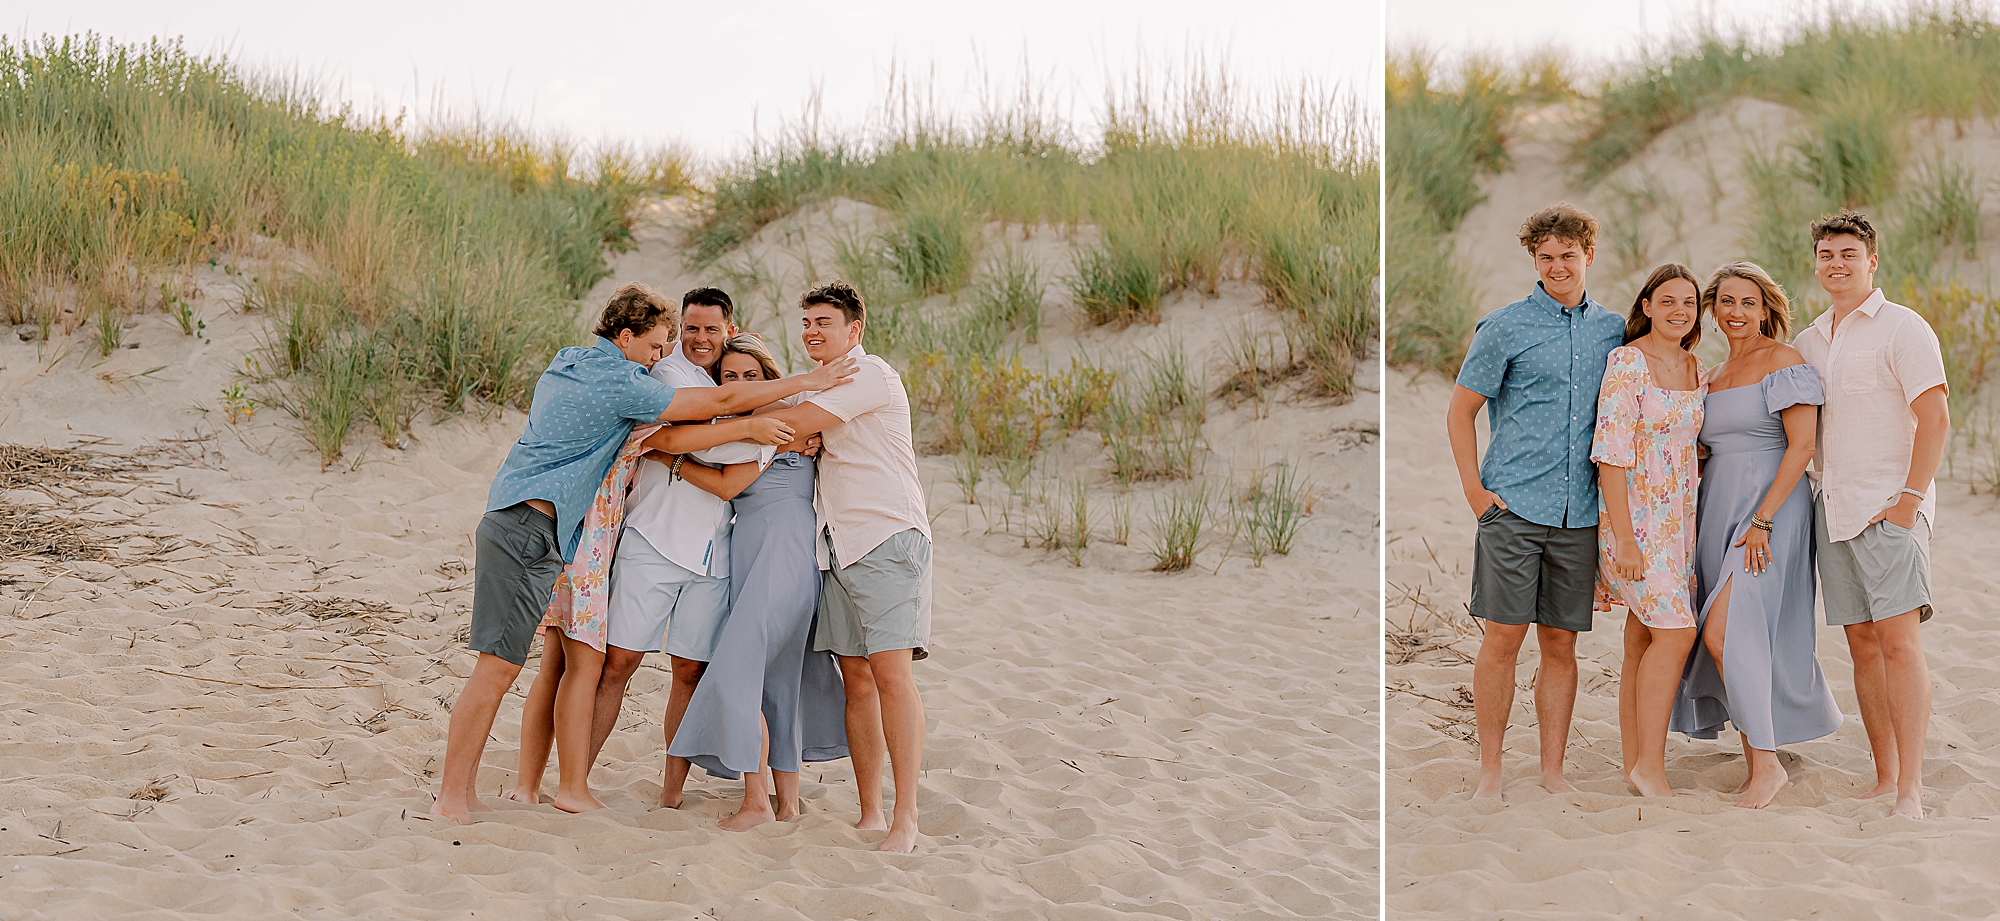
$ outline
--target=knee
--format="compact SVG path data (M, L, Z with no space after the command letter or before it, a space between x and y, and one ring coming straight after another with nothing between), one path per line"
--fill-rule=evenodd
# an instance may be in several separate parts
M850 666L844 658L841 670L844 688L849 697L874 697L878 691L875 676L865 660Z
M1544 630L1539 637L1539 647L1541 656L1546 663L1558 665L1565 663L1574 664L1576 636L1573 632L1558 630Z
M674 685L678 688L691 691L698 683L705 671L707 663L694 660L674 659L672 673Z
M1885 663L1895 665L1906 664L1921 660L1922 654L1919 637L1895 635L1881 639L1879 646L1879 655Z
M608 647L608 652L602 670L600 683L622 685L626 684L634 675L642 663L644 654L615 647Z
M1496 625L1489 625L1482 641L1479 654L1481 658L1503 663L1512 662L1516 660L1525 639L1525 631L1502 630Z

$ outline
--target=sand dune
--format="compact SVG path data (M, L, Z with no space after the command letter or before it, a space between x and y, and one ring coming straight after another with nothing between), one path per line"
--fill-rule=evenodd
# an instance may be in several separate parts
M1391 373L1385 414L1398 422L1385 435L1388 496L1386 619L1391 632L1385 736L1387 753L1386 882L1393 918L1989 918L2000 912L2000 888L1989 871L2000 859L2000 682L1991 666L2000 645L1990 626L2000 587L1989 563L2000 553L2000 508L1992 495L1972 495L1966 483L1942 482L1933 552L1938 617L1924 628L1936 699L1924 776L1929 822L1888 816L1888 801L1850 798L1873 783L1873 769L1853 693L1851 664L1837 630L1821 629L1819 657L1847 721L1833 736L1780 751L1792 782L1765 811L1736 810L1731 792L1746 774L1734 732L1708 743L1669 736L1667 776L1682 794L1666 801L1632 796L1618 774L1617 683L1621 620L1603 615L1578 644L1580 689L1567 766L1581 794L1549 795L1537 786L1531 690L1537 657L1524 649L1508 746L1505 803L1470 801L1478 754L1471 738L1470 684L1478 629L1466 612L1474 517L1461 498L1442 425L1450 384L1433 377L1417 380Z
M490 477L523 422L515 410L421 421L407 450L386 449L361 432L327 472L276 409L231 425L218 395L262 334L257 318L235 312L235 275L200 276L211 345L199 345L157 316L127 334L140 345L99 360L78 341L0 342L0 443L93 448L155 465L103 498L15 489L4 500L105 520L120 554L108 563L30 559L0 564L0 914L3 918L153 917L1104 918L1361 918L1375 915L1377 852L1374 400L1213 408L1208 431L1217 470L1293 457L1312 476L1318 501L1293 553L1256 567L1218 543L1188 574L1154 575L1144 554L1099 534L1080 569L990 525L984 505L960 502L947 457L924 460L938 536L935 655L917 671L931 719L919 854L880 856L849 824L856 800L845 761L807 770L803 819L734 836L714 829L741 788L697 774L685 809L657 811L666 675L655 662L642 670L594 781L609 810L581 817L510 803L469 829L428 820L449 704L472 662L461 643L470 605L471 540ZM1087 335L1053 322L1045 348L1111 350L1179 334L1199 356L1224 320L1259 313L1255 290L1234 285L1218 300L1174 301L1162 326ZM613 275L677 292L693 282L657 228ZM503 710L478 783L489 795L512 783L523 680ZM812 237L806 223L863 208L847 202L769 230L751 249ZM767 311L759 329L789 339L789 326ZM1081 436L1058 449L1085 458L1092 448Z

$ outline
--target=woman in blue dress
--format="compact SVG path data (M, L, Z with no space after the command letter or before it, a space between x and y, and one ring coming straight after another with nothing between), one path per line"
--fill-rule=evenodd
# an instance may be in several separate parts
M799 815L798 774L803 761L829 761L848 756L844 722L845 696L838 668L830 653L812 651L811 642L821 582L815 552L817 520L813 505L815 461L795 444L785 447L760 473L754 465L741 465L734 474L696 464L683 464L680 474L711 493L731 499L735 514L730 547L730 615L721 630L715 654L670 745L669 754L688 759L714 776L744 779L744 799L738 811L720 822L723 829L737 831ZM774 379L781 376L770 352L754 335L729 338L715 367L719 382ZM769 784L762 772L767 764L771 772Z
M1700 442L1708 451L1699 494L1696 568L1702 640L1690 658L1671 727L1695 738L1716 738L1725 721L1740 732L1750 774L1738 791L1740 808L1764 808L1788 781L1775 749L1831 734L1842 719L1816 658L1812 490L1803 477L1814 450L1819 407L1824 401L1819 375L1785 339L1789 331L1789 304L1783 289L1754 263L1738 262L1718 268L1703 290L1703 305L1711 310L1729 346L1729 358L1711 373Z

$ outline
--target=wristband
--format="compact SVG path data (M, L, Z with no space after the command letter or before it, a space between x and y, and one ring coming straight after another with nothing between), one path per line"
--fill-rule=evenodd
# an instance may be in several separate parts
M1926 493L1909 487L1903 487L1900 492L1902 494L1908 494L1916 496L1920 502L1926 501L1928 497Z
M670 476L674 478L678 478L678 474L684 459L684 455L676 455L670 466Z
M1753 515L1750 521L1751 527L1763 530L1768 533L1772 532L1774 525L1772 521Z

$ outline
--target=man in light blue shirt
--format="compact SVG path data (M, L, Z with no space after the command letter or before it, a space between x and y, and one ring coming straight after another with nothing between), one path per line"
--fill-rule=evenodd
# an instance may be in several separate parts
M1513 699L1518 653L1531 625L1536 627L1541 659L1535 692L1543 786L1551 792L1574 791L1564 777L1564 755L1576 690L1576 633L1590 629L1598 558L1598 487L1591 453L1598 395L1610 352L1624 343L1625 320L1585 294L1585 272L1593 259L1597 222L1565 201L1541 210L1523 224L1518 238L1533 259L1540 281L1528 297L1488 314L1477 325L1447 411L1447 428L1466 500L1479 521L1469 613L1488 622L1475 668L1474 697L1481 764L1475 799L1500 796L1504 737ZM1475 418L1482 405L1488 409L1492 440L1483 463L1479 462Z
M635 423L699 420L746 411L803 391L830 388L854 375L854 361L831 363L812 372L770 382L741 382L714 388L676 390L649 377L646 371L672 347L677 335L672 303L644 286L631 283L614 294L599 319L594 346L561 349L537 383L525 430L496 474L476 537L475 585L470 646L480 657L453 707L439 797L431 812L468 825L474 812L487 811L474 794L477 768L500 701L522 668L560 571L576 552L586 511ZM750 437L769 445L789 442L791 427L773 418L743 420ZM717 443L746 437L736 426L716 426ZM571 811L598 807L584 789Z

